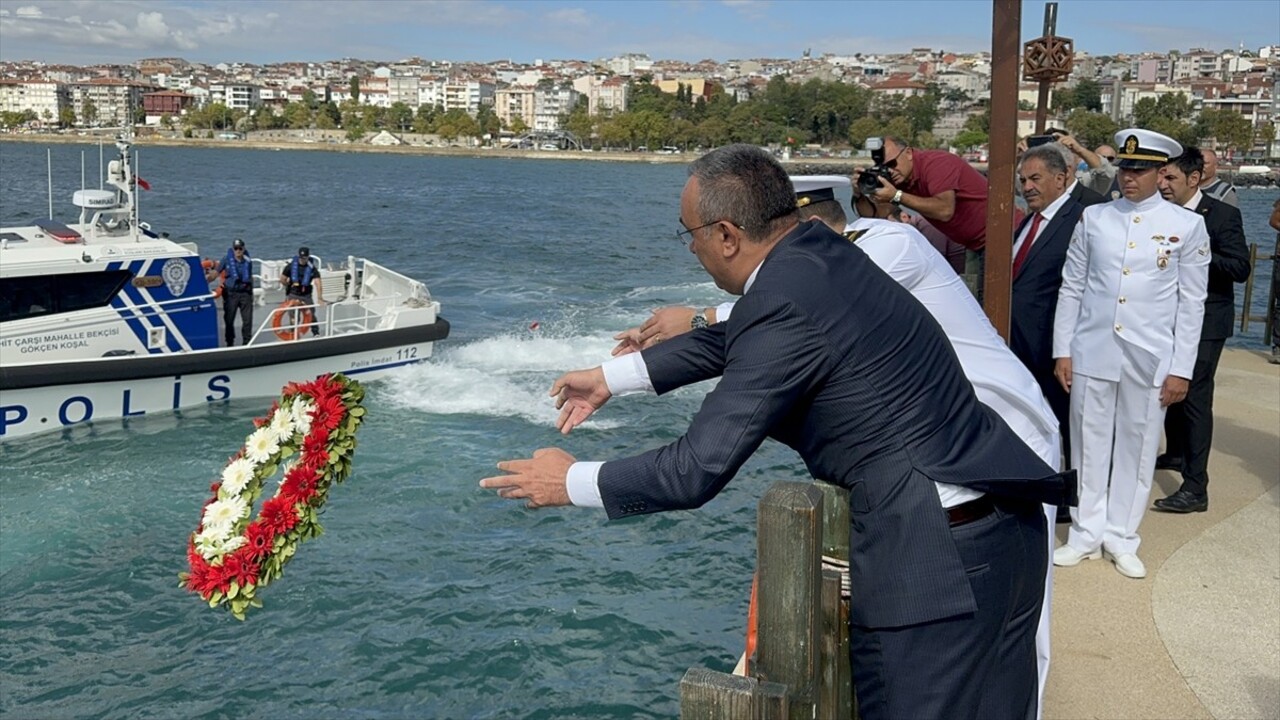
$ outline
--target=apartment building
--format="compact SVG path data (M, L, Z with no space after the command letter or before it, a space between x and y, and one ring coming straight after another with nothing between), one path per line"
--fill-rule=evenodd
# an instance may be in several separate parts
M150 125L160 125L166 115L175 119L184 114L194 105L195 98L189 94L171 90L156 91L142 95L142 105L145 115L145 124Z
M120 126L133 123L133 109L142 107L142 97L144 93L154 90L154 86L140 84L128 81L108 78L99 78L85 82L67 84L71 106L80 126Z
M604 77L593 75L586 75L573 80L573 89L588 99L588 112L592 115L613 112L625 112L628 106L629 86L625 78L619 77Z
M505 127L510 127L516 118L520 118L526 127L533 128L535 123L535 113L534 86L518 85L497 89L494 96L494 107L495 113Z
M387 78L386 88L387 92L387 99L390 105L402 103L411 108L417 109L420 102L420 75L394 75Z
M58 124L62 110L70 104L70 97L66 87L55 82L41 81L0 80L0 112L21 112L29 110L35 114L37 121L44 125Z
M561 125L561 116L568 114L573 110L580 96L578 92L568 85L535 88L533 95L534 105L534 121L532 125L533 129L541 131L552 131L559 130Z
M211 83L209 87L209 103L220 103L232 110L241 110L247 112L259 106L262 102L261 92L262 88L256 84L242 83Z
M474 80L451 80L444 83L441 103L446 111L456 109L461 109L474 116L479 110L482 105L493 105L496 87L493 83Z

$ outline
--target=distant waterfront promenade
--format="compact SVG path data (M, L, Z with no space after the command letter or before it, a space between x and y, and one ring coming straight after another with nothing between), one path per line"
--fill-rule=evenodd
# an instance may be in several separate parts
M366 142L342 143L271 140L226 140L203 138L175 138L156 136L135 137L134 144L139 147L152 146L195 147L371 153L445 156L460 157L627 162L676 164L689 162L698 155L694 152L671 154L648 152L615 152L560 150L551 151L486 147L456 147L409 145L374 145ZM96 135L45 134L0 134L0 142L9 141L40 144L94 144L100 139L108 143L115 137L107 132ZM842 172L841 167L849 168L870 163L867 159L847 158L818 158L806 157L792 159L791 164L830 166L830 172Z

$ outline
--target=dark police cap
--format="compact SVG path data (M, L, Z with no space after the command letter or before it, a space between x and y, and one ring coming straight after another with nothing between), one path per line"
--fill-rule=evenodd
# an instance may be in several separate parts
M1158 168L1181 155L1184 149L1178 142L1162 134L1140 128L1132 128L1118 131L1113 139L1117 148L1116 165L1121 168L1132 169Z
M309 256L310 252L308 246L303 246L298 248L298 256L304 258Z
M245 243L242 239L238 238L233 241L232 246L233 249L245 249Z

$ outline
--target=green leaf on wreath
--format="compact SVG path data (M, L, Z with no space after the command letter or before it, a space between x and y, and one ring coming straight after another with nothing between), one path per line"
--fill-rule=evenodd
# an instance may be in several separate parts
M227 598L231 600L235 599L239 593L240 588L236 581L231 581L227 594Z

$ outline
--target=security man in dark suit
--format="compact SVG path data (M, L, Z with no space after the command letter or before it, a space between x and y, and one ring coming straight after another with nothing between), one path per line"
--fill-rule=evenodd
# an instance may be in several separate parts
M1169 406L1164 422L1167 452L1157 457L1156 468L1180 470L1182 486L1170 496L1154 501L1154 510L1176 513L1202 512L1207 510L1208 461L1212 443L1214 376L1226 339L1232 336L1235 315L1234 284L1248 280L1250 269L1240 210L1208 195L1199 188L1205 159L1199 149L1187 146L1182 155L1161 168L1158 188L1166 200L1190 209L1203 217L1210 243L1211 251L1203 324L1193 374L1185 401Z
M926 310L854 245L819 221L800 223L792 186L779 162L756 146L734 144L695 160L681 199L681 236L720 288L742 297L728 320L614 359L604 366L567 374L553 384L563 433L581 423L616 393L647 387L659 393L720 376L684 436L668 446L615 462L581 463L555 447L540 450L530 459L500 462L502 474L479 483L531 507L570 505L603 507L612 518L700 506L715 496L768 436L796 449L812 474L850 490L851 656L862 718L1027 718L1034 715L1037 686L1034 640L1047 558L1045 517L1036 503L1062 504L1074 488L1073 478L1046 466L992 411L978 402L942 332Z
M1035 377L1062 428L1069 427L1069 397L1054 376L1055 361L1052 355L1052 339L1055 313L1068 244L1084 207L1065 190L1075 178L1059 145L1052 143L1029 148L1022 156L1019 171L1019 183L1029 212L1015 232L1010 331L1010 348ZM1069 457L1069 433L1063 432L1064 458Z

